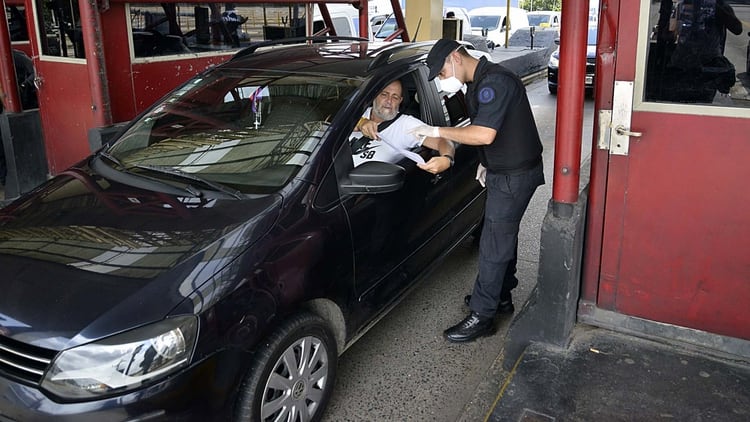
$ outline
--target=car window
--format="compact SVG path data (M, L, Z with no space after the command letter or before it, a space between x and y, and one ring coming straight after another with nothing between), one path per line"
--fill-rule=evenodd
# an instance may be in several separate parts
M303 74L253 74L247 71L224 70L211 72L210 76L195 79L177 91L138 120L107 152L131 173L152 173L157 168L165 168L194 175L232 188L244 193L266 193L273 192L284 186L299 170L322 140L335 114L359 84L358 80Z
M397 22L395 17L391 16L387 18L379 29L375 36L377 38L386 38L396 31L397 27Z
M543 23L549 23L549 15L537 14L539 15L533 15L529 14L528 17L530 27L531 26L538 26L536 27L542 26Z
M494 30L498 28L500 21L500 16L486 16L476 15L470 17L471 22L471 26L477 28L485 28L489 30Z
M458 126L468 122L468 113L463 91L459 91L452 95L442 95L441 100L446 121L449 126Z

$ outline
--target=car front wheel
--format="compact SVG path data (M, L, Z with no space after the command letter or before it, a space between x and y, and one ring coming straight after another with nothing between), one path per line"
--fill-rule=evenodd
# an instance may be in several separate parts
M289 318L262 344L256 355L239 393L237 412L237 421L315 421L320 420L332 392L335 377L337 356L335 340L324 320L314 314L302 313Z

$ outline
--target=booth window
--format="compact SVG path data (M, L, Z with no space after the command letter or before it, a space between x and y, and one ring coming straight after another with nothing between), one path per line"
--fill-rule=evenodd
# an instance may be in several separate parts
M6 5L6 14L11 42L23 41L27 41L29 40L26 22L26 14L24 6L16 5Z
M80 18L78 0L37 0L38 20L39 31L44 33L39 36L43 55L76 58L85 58L84 46Z
M293 37L305 36L305 8L298 4L239 4L222 2L218 3L129 3L127 6L134 58L189 54L220 53L245 47L252 42ZM332 13L332 22L337 35L355 36L359 18L350 18ZM313 34L324 29L323 22L316 12L313 24Z
M750 79L747 72L750 61L747 34L743 32L741 21L727 0L655 0L651 2L649 26L651 33L649 38L646 59L645 90L645 101L655 102L700 104L730 107L750 107Z
M147 57L224 51L238 48L249 43L252 33L250 27L252 22L261 21L266 17L259 14L260 8L246 5L237 5L233 3L132 3L127 5L131 32L134 57Z

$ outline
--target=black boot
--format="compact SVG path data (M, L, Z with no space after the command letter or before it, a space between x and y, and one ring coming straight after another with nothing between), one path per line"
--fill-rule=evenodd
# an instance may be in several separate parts
M469 315L456 325L444 331L444 337L448 340L454 342L465 342L470 341L478 337L490 334L492 333L493 325L493 318L489 317L482 317L477 313L472 311Z
M514 306L512 302L512 298L505 301L501 301L498 305L496 312L497 314L502 315L510 314L514 313ZM470 306L471 295L466 295L464 299L466 306Z

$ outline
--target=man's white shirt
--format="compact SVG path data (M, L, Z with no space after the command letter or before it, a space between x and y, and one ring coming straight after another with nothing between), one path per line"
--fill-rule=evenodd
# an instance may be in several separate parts
M403 149L407 150L421 146L422 141L412 134L412 130L425 124L413 116L402 114L384 130L378 133L394 146ZM392 147L379 140L371 140L357 151L353 151L353 159L355 167L367 161L374 160L376 161L396 163L405 157ZM361 132L355 131L350 136L350 142L364 136ZM363 117L370 118L371 107L363 112Z

